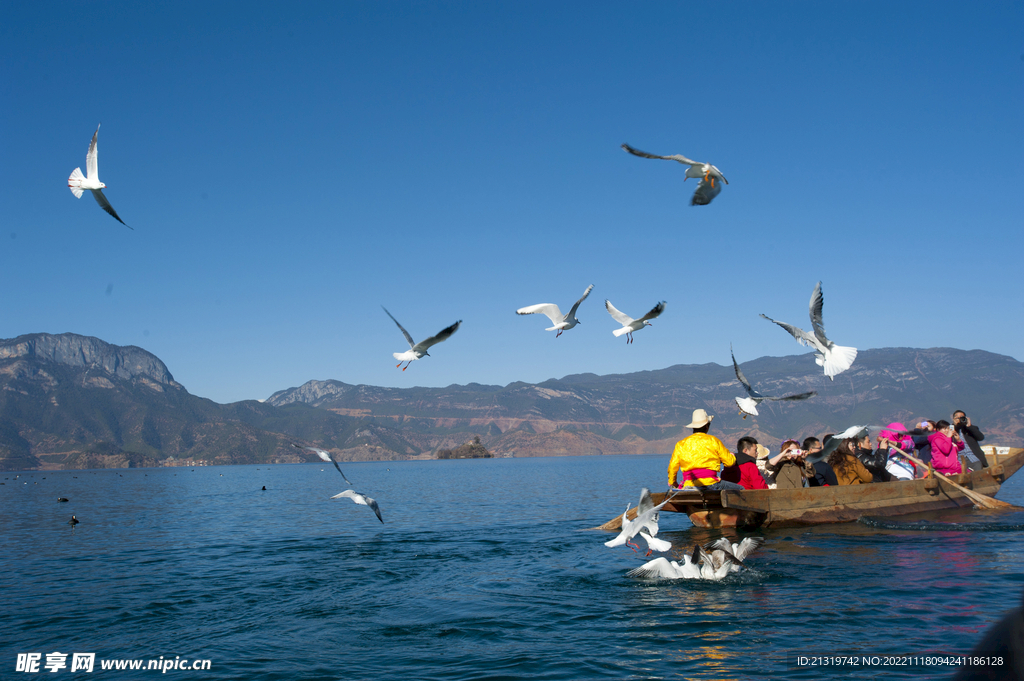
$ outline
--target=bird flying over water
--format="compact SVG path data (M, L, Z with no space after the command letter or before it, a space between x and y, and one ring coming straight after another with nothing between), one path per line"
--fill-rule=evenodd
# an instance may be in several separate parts
M659 512L674 496L666 498L662 503L655 505L650 495L649 489L645 487L641 491L636 517L632 520L628 520L629 503L623 515L621 532L614 538L604 543L608 547L612 548L623 545L627 545L636 550L635 544L629 542L638 534L642 534L648 541L649 549L660 551L668 551L672 545L661 549L667 542L660 540L651 541L658 533Z
M812 293L809 305L809 312L813 330L813 335L799 328L773 319L762 314L760 316L780 326L788 332L801 344L816 349L815 360L818 365L823 367L825 375L834 381L834 376L850 368L857 355L857 348L836 345L826 337L822 319L823 298L820 280Z
M76 167L68 179L68 185L70 189L77 198L81 198L85 190L90 190L93 196L100 207L129 229L133 229L122 221L101 190L107 186L99 181L98 172L97 145L99 125L92 138L87 155L87 176L83 176L80 167Z
M564 330L572 329L581 322L574 316L581 303L588 297L595 285L591 284L572 307L568 314L563 315L559 307L555 304L539 304L521 308L515 312L520 315L543 314L551 320L554 325L544 330L557 330L556 338L560 336Z
M428 338L418 343L414 342L411 336L401 324L382 306L382 308L395 323L403 334L411 348L410 350L402 353L393 353L394 357L399 360L399 364L395 366L399 368L404 361L409 363L401 370L405 371L412 362L426 356L430 356L427 350L434 345L446 340L457 331L461 323L461 319L434 336Z
M689 205L707 205L719 194L722 188L722 183L729 184L716 166L711 164L694 161L680 154L668 156L660 156L638 150L625 143L620 146L627 152L639 157L653 159L672 160L688 166L684 177L684 181L688 178L701 178Z
M322 449L310 446L303 446L293 443L292 446L299 449L303 449L311 451L317 454L322 460L331 462L342 476L346 483L350 485L353 484L347 478L341 470L339 465L333 458L330 453Z
M627 334L627 344L633 343L632 333L645 327L652 325L649 320L656 318L664 311L666 303L661 301L645 315L638 319L634 319L621 312L612 305L609 300L605 300L605 305L606 309L615 321L621 324L622 328L614 330L613 333L616 337Z
M803 400L815 395L815 391L781 397L764 396L752 388L749 382L744 375L736 361L732 350L732 346L730 346L734 370L738 380L742 384L748 395L746 398L734 398L745 420L747 414L757 416L758 412L756 406L763 401L786 401Z
M379 507L376 501L369 497L351 490L346 490L331 497L331 499L346 498L350 498L354 503L369 506L374 512L382 524L383 521Z

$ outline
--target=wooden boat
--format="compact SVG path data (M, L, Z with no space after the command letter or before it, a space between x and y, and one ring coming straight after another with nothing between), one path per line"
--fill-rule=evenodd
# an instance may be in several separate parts
M817 487L782 490L753 490L706 492L686 490L676 494L662 510L687 514L695 526L705 528L735 527L745 529L851 522L862 516L894 516L949 508L973 506L973 502L960 490L935 476L922 479L853 485ZM988 496L995 496L1002 483L1024 465L1024 449L1014 448L997 457L989 456L990 466L979 471L970 471L949 477L961 486ZM621 515L598 528L609 530L621 529ZM654 504L663 502L671 493L651 494ZM631 509L631 517L635 517L635 509Z

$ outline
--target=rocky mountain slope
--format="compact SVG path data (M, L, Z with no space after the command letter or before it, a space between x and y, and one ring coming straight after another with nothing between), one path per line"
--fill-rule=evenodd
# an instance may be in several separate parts
M883 424L925 417L947 419L954 409L963 407L988 436L987 442L1018 446L1024 438L1024 365L1012 358L974 350L892 348L862 351L853 367L830 383L808 355L758 359L743 364L744 374L766 395L817 390L819 395L803 403L764 403L759 417L740 418L733 398L743 394L730 365L679 365L659 370L619 375L572 375L534 385L518 382L503 386L478 385L397 389L316 380L275 394L265 402L249 401L223 405L187 393L158 358L138 347L120 347L76 334L34 334L0 342L0 469L165 465L198 460L213 463L265 463L315 460L315 456L289 446L293 441L331 449L339 460L430 458L480 436L482 445L496 456L666 453L684 435L693 409L703 408L716 415L712 431L728 444L748 433L769 444L785 438L835 432L853 424Z
M744 395L730 365L677 365L666 369L621 375L572 375L534 385L517 383L501 386L477 385L399 389L349 385L338 381L315 381L273 394L267 403L282 406L300 402L345 415L396 425L409 437L477 432L495 455L527 456L561 454L666 453L683 434L693 409L702 408L717 416L712 430L727 442L749 433L765 442L838 431L854 424L882 424L919 418L948 419L954 409L964 408L991 438L1018 444L1024 437L1024 365L1012 358L977 350L888 348L862 351L852 368L829 382L808 354L777 358L766 357L744 363L743 372L763 394L778 395L815 390L819 395L807 401L763 403L758 417L741 418L733 398Z

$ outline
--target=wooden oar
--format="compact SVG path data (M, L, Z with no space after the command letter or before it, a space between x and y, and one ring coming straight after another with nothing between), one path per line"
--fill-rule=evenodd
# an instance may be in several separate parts
M934 475L941 479L960 491L978 506L991 509L1000 508L1020 508L1013 504L990 497L974 491L960 485L941 473L928 466L925 462L911 455L890 444L890 449L900 454L910 460L929 469Z

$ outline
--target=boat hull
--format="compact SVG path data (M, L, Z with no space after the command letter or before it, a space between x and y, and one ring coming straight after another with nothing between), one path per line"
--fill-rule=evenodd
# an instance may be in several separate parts
M851 522L862 516L893 516L975 505L963 492L942 479L930 477L925 479L854 485L804 488L785 490L747 490L714 492L684 491L677 494L664 506L663 511L687 514L695 526L705 528L733 527L743 529L796 526ZM994 497L1002 483L1024 465L1024 449L1012 449L991 467L950 477L954 482L973 491ZM621 517L605 524L601 529L620 529ZM652 501L658 505L671 494L652 494Z

